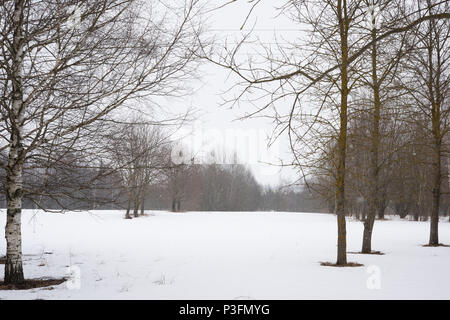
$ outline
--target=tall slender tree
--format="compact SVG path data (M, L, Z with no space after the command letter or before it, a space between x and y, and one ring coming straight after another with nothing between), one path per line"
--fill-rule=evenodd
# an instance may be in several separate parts
M444 154L444 141L450 130L450 108L448 100L450 93L450 25L448 20L430 20L412 30L411 45L415 49L408 57L404 65L408 72L401 79L403 86L408 92L412 102L416 107L412 115L431 141L430 150L432 156L431 167L433 180L432 185L432 203L430 213L430 225L429 246L439 246L439 236L438 229L440 208L442 196L442 182L445 175L442 166L442 161ZM417 2L416 19L439 12L449 12L450 8L448 1L429 1Z

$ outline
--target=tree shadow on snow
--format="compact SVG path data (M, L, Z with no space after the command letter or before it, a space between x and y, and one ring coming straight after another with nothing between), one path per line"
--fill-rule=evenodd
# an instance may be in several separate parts
M422 245L422 247L450 247L450 245L448 245L440 243L440 244L435 245L425 244L427 245Z
M371 255L384 255L386 254L380 251L372 251L368 253L364 252L348 252L348 254L356 254Z
M327 262L320 262L321 267L322 266L333 267L360 267L365 265L353 262L349 262L345 264L339 264L339 265L335 263Z

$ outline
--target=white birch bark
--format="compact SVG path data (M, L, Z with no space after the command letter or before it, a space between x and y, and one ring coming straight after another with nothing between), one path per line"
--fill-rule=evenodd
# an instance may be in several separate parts
M23 47L22 28L23 20L24 0L18 0L15 5L13 20L14 24L13 47L13 73L11 77L13 93L11 119L11 130L10 145L7 169L6 174L7 221L5 229L5 236L7 244L7 248L4 280L5 284L16 284L24 281L22 261L21 222L22 193L23 157L23 150L22 139L24 112L22 80L23 60Z

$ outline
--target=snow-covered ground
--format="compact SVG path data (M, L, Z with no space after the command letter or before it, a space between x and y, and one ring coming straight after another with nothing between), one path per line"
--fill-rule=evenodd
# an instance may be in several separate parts
M363 267L349 268L320 267L321 260L334 262L336 251L336 220L334 215L294 213L211 213L199 212L181 213L153 212L148 216L131 220L124 220L122 211L95 211L88 213L50 214L26 209L23 216L24 269L27 278L55 277L68 275L68 265L74 274L80 273L80 282L75 275L72 281L55 287L52 291L44 288L24 291L0 291L0 298L31 299L450 299L450 247L426 248L420 245L427 243L429 227L428 222L397 221L376 221L372 248L383 251L386 255L349 255L349 261L364 263ZM360 250L363 226L360 221L348 221L348 252ZM440 225L440 242L450 244L450 223L443 221ZM1 213L0 238L4 239L5 210ZM1 240L0 256L5 254L5 242ZM3 265L0 265L0 278L3 278Z

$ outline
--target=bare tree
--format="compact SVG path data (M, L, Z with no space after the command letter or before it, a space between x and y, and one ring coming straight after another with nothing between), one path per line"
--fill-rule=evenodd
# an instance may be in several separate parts
M125 218L131 219L130 211L133 206L133 216L138 218L140 209L142 215L144 212L144 206L145 194L151 184L161 182L164 170L166 169L167 159L167 154L164 149L170 144L169 135L163 132L161 126L147 123L134 116L129 122L120 123L114 126L112 131L106 141L107 154L110 161L109 165L113 171L118 172L121 178L121 183L127 199L127 208Z
M193 186L192 182L196 175L196 171L197 167L194 163L194 156L190 154L188 150L183 148L180 143L173 143L166 151L167 155L166 160L167 162L164 174L165 174L166 189L171 205L171 212L178 212L182 211L182 203L188 198L189 190L191 190Z
M355 90L356 71L361 68L360 64L363 55L377 43L394 35L404 33L427 21L441 19L448 19L450 14L442 9L410 20L397 16L388 30L367 39L361 39L357 26L366 21L367 5L366 1L345 1L310 0L312 1L286 1L280 10L304 27L299 29L308 31L303 44L300 40L286 44L276 41L275 46L260 44L261 51L257 52L258 59L249 58L245 60L238 58L252 33L244 34L243 40L235 46L226 46L225 53L216 58L208 52L203 53L210 61L231 71L241 79L242 91L230 100L230 104L246 100L256 106L256 110L248 113L247 117L273 112L273 118L277 126L274 139L286 133L289 138L294 160L294 165L298 166L303 180L315 170L320 170L320 161L317 157L325 150L335 150L336 158L330 157L334 165L331 170L327 170L334 181L335 199L334 209L338 218L338 242L337 265L345 265L347 261L346 257L345 194L347 143L347 129L350 105L350 92ZM322 141L313 145L304 143L307 135L314 136ZM307 111L313 95L316 108L314 112ZM314 158L305 165L305 154ZM286 103L290 104L289 110L280 111ZM251 11L261 2L255 0ZM302 149L298 148L301 141Z
M176 94L182 88L180 84L191 76L196 67L195 52L199 42L198 0L188 0L181 6L165 6L159 1L107 0L79 1L71 0L19 0L15 1L3 1L0 5L0 38L1 132L0 151L8 151L8 159L0 164L6 173L7 218L6 231L7 250L4 283L17 284L24 281L22 262L21 212L23 193L23 171L27 163L39 163L51 166L47 159L49 150L54 150L50 162L57 163L59 153L72 148L81 149L78 143L85 143L100 121L108 120L109 115L119 107L125 105L132 106L137 100L156 96Z
M383 172L388 171L392 155L382 144L392 142L390 132L397 132L396 124L391 119L399 118L395 109L399 94L394 85L400 61L407 50L405 43L406 34L400 34L377 41L378 35L387 32L396 26L398 17L402 15L405 9L401 2L389 0L366 0L363 7L366 12L366 23L361 25L361 34L368 34L373 46L368 51L366 63L370 68L360 70L362 85L361 91L365 92L367 87L369 99L362 96L359 100L362 108L361 112L369 114L371 118L370 122L365 122L364 116L359 118L360 122L355 122L356 130L360 132L359 138L363 140L368 134L370 141L368 164L368 172L359 176L366 177L362 190L367 189L367 193L363 196L368 205L367 212L364 216L364 229L361 253L372 253L372 234L377 211L381 213L387 205L386 200L388 182L386 181L387 175L383 175L386 180L382 180ZM360 144L359 148L355 148L352 156L358 157L366 148ZM359 126L366 129L363 133ZM388 130L381 131L386 125ZM369 105L368 109L363 107Z
M430 229L429 246L439 246L438 228L442 189L443 175L442 161L445 151L444 147L445 139L450 130L450 108L449 99L450 89L449 85L450 79L450 26L448 20L431 20L412 31L414 35L411 40L411 44L415 49L408 57L405 66L409 72L402 77L402 83L408 92L412 101L416 106L414 118L418 120L418 124L424 124L425 137L431 137L430 149L432 156L431 165L433 178L432 187L432 202L430 214ZM417 18L443 11L448 12L450 7L448 2L428 0L417 4ZM427 122L421 122L424 117Z
M320 167L319 151L330 145L336 156L333 162L332 172L335 203L334 209L337 216L338 238L337 265L347 265L346 240L346 220L345 193L347 134L350 92L354 89L357 62L351 63L350 58L355 55L363 43L363 39L353 36L351 31L365 20L362 14L362 1L339 1L288 1L282 9L285 14L308 31L305 35L305 43L294 43L287 46L278 45L276 49L281 57L273 55L274 48L265 48L266 56L264 62L257 66L251 64L246 68L236 64L234 51L229 51L224 60L229 62L228 66L249 81L246 90L252 89L261 91L260 99L265 98L269 101L256 111L261 112L290 97L292 102L285 115L276 109L274 118L278 126L278 136L287 131L295 164L301 168L300 172L306 181L305 168L309 170L308 174ZM301 67L292 73L280 73L295 66ZM330 71L324 74L322 70L328 66ZM248 71L250 79L242 74ZM309 143L313 138L317 139L314 144Z

